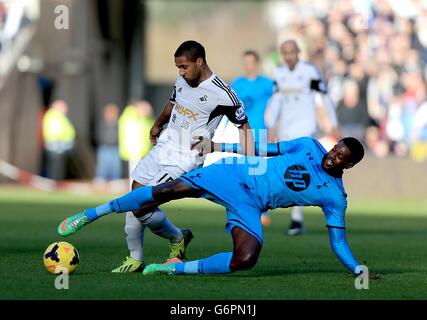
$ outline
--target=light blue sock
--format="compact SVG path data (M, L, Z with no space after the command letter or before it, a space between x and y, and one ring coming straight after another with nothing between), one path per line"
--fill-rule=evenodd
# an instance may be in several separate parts
M110 205L110 203L105 203L95 208L90 208L86 210L86 213L85 213L89 220L89 221L93 221L104 215L110 214L110 213L114 212Z
M93 221L104 215L106 215L114 212L118 213L136 210L143 206L145 204L154 201L152 194L152 189L151 185L146 187L141 187L132 191L121 197L108 202L101 205L95 208L90 208L86 210L86 215L89 221Z
M216 254L207 258L202 259L188 262L176 263L175 268L175 273L177 275L186 273L189 274L221 274L230 273L231 271L229 266L232 258L232 252L222 253Z

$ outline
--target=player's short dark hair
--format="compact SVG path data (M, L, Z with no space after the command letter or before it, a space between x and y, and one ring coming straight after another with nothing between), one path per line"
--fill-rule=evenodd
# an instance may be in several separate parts
M340 140L341 141L348 147L351 153L350 157L349 158L349 162L356 164L361 161L364 156L364 148L360 141L355 138L351 137L347 137Z
M193 40L190 40L183 42L177 49L174 55L174 57L186 56L189 61L195 62L199 57L203 58L204 61L206 61L206 56L204 47L199 43Z
M251 55L255 58L256 62L259 62L260 58L258 53L254 50L246 50L243 54L243 56Z

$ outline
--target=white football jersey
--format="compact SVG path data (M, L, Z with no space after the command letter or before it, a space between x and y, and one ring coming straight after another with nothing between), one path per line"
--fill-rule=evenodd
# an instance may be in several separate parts
M158 143L161 148L160 163L166 165L176 165L186 171L192 170L203 163L205 157L199 157L197 150L191 150L191 146L198 141L197 136L202 136L212 139L215 131L223 116L227 116L229 120L237 126L241 125L247 121L247 118L242 104L233 90L224 81L214 74L212 76L201 83L196 87L192 87L180 76L177 77L173 93L170 100L174 105L167 128L158 139Z
M336 127L337 121L334 105L327 92L327 85L320 73L314 65L300 61L295 66L294 70L290 70L286 64L275 69L274 78L276 82L276 91L270 99L266 119L267 128L276 128L279 140L289 140L304 136L313 136L317 129L317 122L314 95L314 91L321 93L328 111L332 126Z

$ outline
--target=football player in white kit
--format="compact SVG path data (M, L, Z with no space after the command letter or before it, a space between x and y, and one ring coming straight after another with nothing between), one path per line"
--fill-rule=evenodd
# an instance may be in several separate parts
M330 133L338 141L340 137L335 109L333 102L327 91L327 86L323 77L315 66L309 63L299 60L299 56L300 50L295 40L291 39L283 42L280 47L281 53L285 62L286 63L276 68L273 79L276 81L276 91L270 99L265 121L268 128L269 141L274 142L276 138L278 141L289 140L307 136L314 138L317 130L317 126L316 107L314 97L314 92L320 93L327 109L332 129ZM289 235L297 235L303 233L303 213L301 207L293 207L291 213L291 222L288 232Z
M202 136L212 138L215 130L224 115L239 128L241 146L247 155L254 155L254 147L253 136L243 106L232 89L221 79L211 71L206 62L205 51L202 45L195 41L186 41L179 46L174 55L179 74L176 79L172 96L155 122L150 132L150 140L154 146L147 156L140 161L131 175L133 189L146 185L155 185L173 180L185 173L202 166L205 156L199 154L196 149L192 150L192 145L199 141L195 137ZM126 239L131 255L122 264L112 272L126 273L140 271L144 269L143 242L144 231L147 225L152 232L170 241L170 252L168 260L185 259L185 249L193 236L190 230L180 230L169 221L162 210L156 206L141 208L145 212L152 212L138 219L134 216L133 212L127 212L125 229ZM162 127L167 124L167 129L162 132Z

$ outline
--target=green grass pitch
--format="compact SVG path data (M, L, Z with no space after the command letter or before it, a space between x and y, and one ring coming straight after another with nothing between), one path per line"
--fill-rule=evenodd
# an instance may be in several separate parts
M360 263L366 264L372 273L380 273L383 277L377 281L370 281L368 290L357 290L354 286L354 279L337 260L330 248L323 215L318 208L306 208L306 234L295 237L284 236L284 232L289 222L289 210L281 209L271 212L272 224L264 230L264 246L258 263L252 270L226 275L214 275L145 277L140 274L114 274L110 271L125 259L128 253L124 238L124 215L110 215L88 226L75 235L61 239L56 233L57 224L67 216L82 209L99 204L113 196L81 196L62 193L42 193L19 188L0 188L0 274L1 282L0 299L141 299L145 300L180 299L247 299L251 300L282 299L427 299L427 201L421 201L350 201L347 213L347 239L354 254ZM192 228L195 238L187 250L188 258L195 259L231 249L232 243L224 228L225 214L223 208L204 200L191 200L185 199L162 206L170 219L181 228ZM80 253L81 261L76 273L70 276L68 290L57 290L54 286L55 277L47 273L43 266L42 255L49 244L60 239L74 244ZM163 262L168 254L168 243L147 230L145 238L145 257L147 263Z

